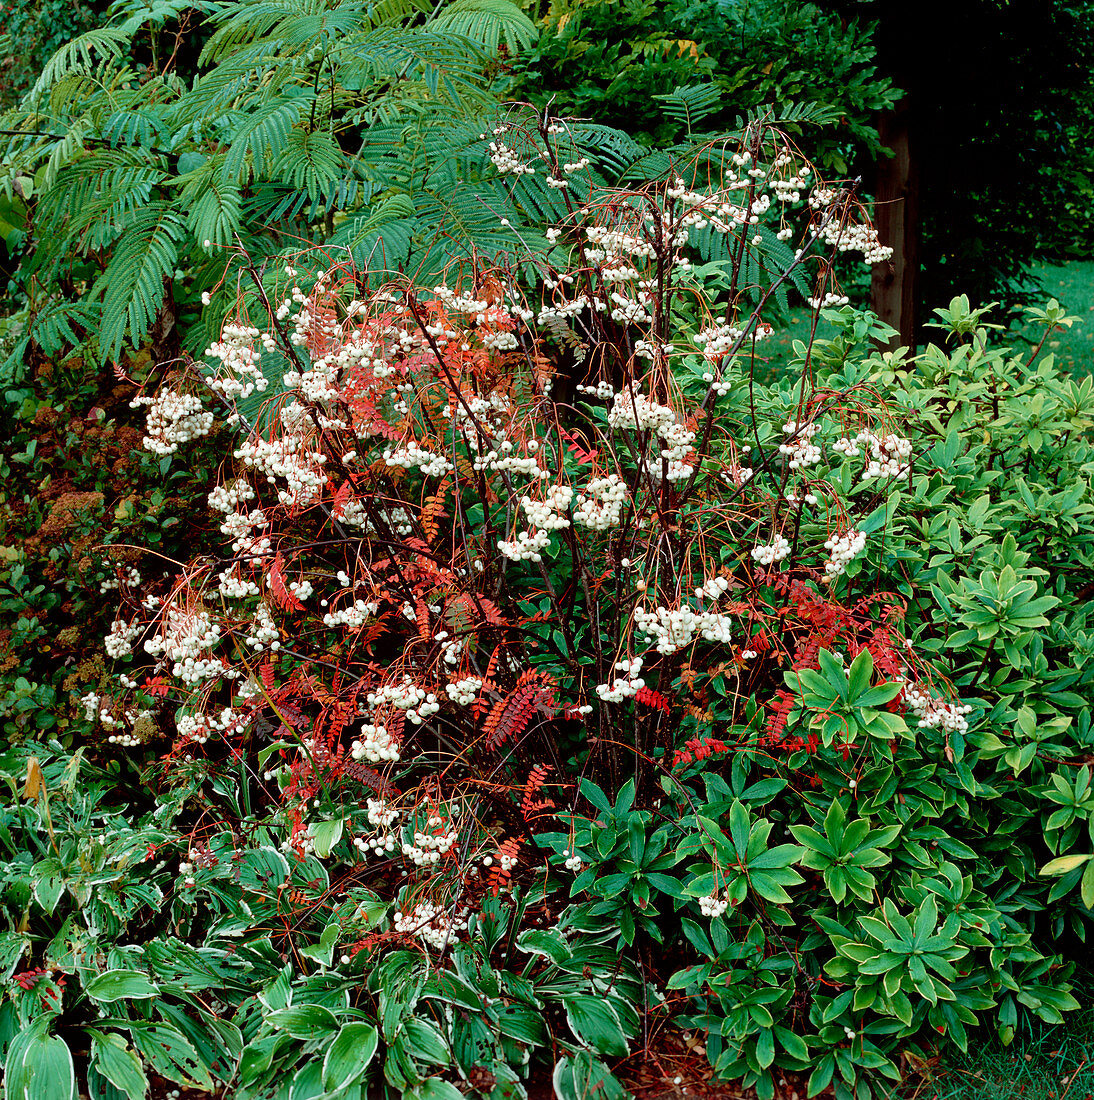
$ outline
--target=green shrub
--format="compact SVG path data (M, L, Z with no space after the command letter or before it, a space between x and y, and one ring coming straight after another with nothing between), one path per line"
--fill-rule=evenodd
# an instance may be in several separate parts
M645 143L667 145L685 140L695 132L732 129L735 118L765 106L783 114L792 103L824 104L827 126L809 136L814 158L824 170L846 176L857 154L880 152L874 114L894 103L899 94L889 77L878 72L871 26L843 19L813 4L788 4L781 0L752 0L748 3L634 0L572 0L551 5L536 43L520 52L509 65L510 93L543 106L550 100L561 114L598 120L626 130Z
M156 804L134 791L117 843L150 841L169 863L143 876L165 896L139 899L128 943L87 960L60 954L39 880L93 937L122 935L81 898L101 819L50 778L27 789L33 814L70 815L63 851L11 859L10 929L41 969L69 978L64 999L14 998L8 1012L8 1088L24 1087L34 1065L69 1066L57 1037L89 1034L95 1074L140 1097L144 1062L173 1079L246 1097L521 1095L531 1066L553 1065L556 1096L625 1095L618 1063L638 1043L642 1013L667 1013L701 1034L714 1070L773 1097L778 1075L809 1073L809 1091L865 1100L898 1080L897 1055L945 1042L964 1049L981 1026L1009 1041L1032 1017L1055 1024L1076 1003L1068 983L1092 908L1088 584L1094 520L1089 491L1094 384L1060 378L1048 356L1019 357L989 343L986 313L958 297L938 317L947 340L916 358L872 350L890 330L848 306L824 311L837 335L806 347L766 386L755 372L779 285L811 272L817 308L841 299L831 264L841 245L882 256L851 190L814 183L779 132L757 125L727 151L725 188L698 187L709 159L641 189L610 190L573 160L563 125L543 120L535 131L495 134L503 168L541 153L568 210L531 258L542 277L525 292L529 255L502 266L469 260L442 285L371 287L351 262L270 272L267 295L243 294L208 362L148 394L147 446L167 458L213 428L203 400L226 401L234 443L209 497L231 548L184 558L176 575L123 585L107 648L123 667L80 700L95 752L122 776L139 766ZM778 222L799 234L799 253L750 218L761 195L783 194ZM184 1065L164 1061L151 1037L169 1026L186 1037ZM1047 331L1069 322L1054 303L1032 315ZM701 232L721 238L704 264L693 250Z

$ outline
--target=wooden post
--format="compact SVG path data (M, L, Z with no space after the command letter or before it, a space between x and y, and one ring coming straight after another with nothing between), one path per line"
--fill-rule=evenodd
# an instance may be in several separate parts
M882 113L879 128L882 143L894 152L892 156L879 156L876 167L875 196L875 221L881 243L893 248L892 261L874 266L871 284L871 308L881 319L899 331L899 337L894 337L889 346L893 348L902 344L914 348L916 342L919 221L918 196L918 176L915 160L914 136L911 132L908 98L904 97L892 111Z

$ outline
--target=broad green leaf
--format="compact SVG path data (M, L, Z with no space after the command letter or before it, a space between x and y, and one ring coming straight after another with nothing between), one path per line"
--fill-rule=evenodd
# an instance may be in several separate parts
M339 1026L338 1020L330 1010L322 1006L310 1004L301 1004L269 1012L264 1021L273 1027L299 1039L308 1039L317 1037L324 1032L333 1032L338 1030Z
M415 1060L430 1065L447 1065L450 1061L450 1053L440 1033L434 1025L427 1020L417 1017L412 1017L407 1020L403 1030L402 1037L407 1050Z
M1072 854L1055 858L1043 866L1040 870L1040 875L1060 875L1076 869L1092 859L1091 854Z
M33 1034L27 1042L18 1047L18 1065L11 1067L11 1048L9 1048L8 1072L5 1078L7 1100L76 1100L77 1095L74 1062L70 1051L63 1039L45 1034Z
M768 1068L774 1060L775 1052L774 1036L771 1028L764 1027L759 1033L756 1042L756 1059L760 1067L764 1069Z
M316 822L310 826L309 831L313 841L316 854L322 859L328 858L332 849L341 838L344 828L344 821L340 818Z
M581 1042L602 1054L624 1056L629 1052L625 1036L616 1013L608 1002L597 997L583 994L575 994L565 998L564 1005L569 1025L576 1038Z
M159 996L160 988L144 974L133 970L118 969L101 973L90 980L85 987L87 994L94 1000L108 1003L125 999L144 999Z
M750 821L747 809L740 800L735 800L731 807L729 816L730 826L730 833L737 858L744 860L747 854L750 836Z
M91 1060L101 1074L131 1100L141 1100L147 1094L148 1082L140 1058L134 1050L128 1047L121 1035L96 1031L91 1033Z
M326 967L330 966L332 961L334 948L342 928L336 921L326 926L317 944L299 947L300 954L317 962Z
M873 659L869 649L863 648L853 661L848 671L847 684L847 698L853 703L868 690L873 674Z
M628 1094L603 1064L588 1051L580 1051L575 1054L562 1056L556 1064L553 1076L554 1091L557 1100L591 1100L592 1096L599 1100L627 1100Z
M1080 891L1081 900L1088 909L1094 909L1094 859L1088 862L1081 880Z
M345 1089L360 1079L365 1072L375 1053L378 1045L378 1033L376 1027L363 1022L351 1022L343 1025L324 1056L322 1076L323 1087L330 1093Z
M403 1095L421 1100L466 1100L465 1095L454 1084L436 1077L430 1077L420 1085Z
M564 937L558 932L551 930L528 929L521 933L517 940L517 948L531 954L542 955L556 964L566 962L572 955L571 950Z

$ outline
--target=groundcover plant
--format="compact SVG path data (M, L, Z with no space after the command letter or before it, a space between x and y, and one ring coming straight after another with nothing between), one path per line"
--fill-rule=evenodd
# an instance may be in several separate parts
M615 1070L665 1018L702 1035L713 1070L771 1097L788 1071L808 1075L809 1095L882 1096L901 1077L900 1056L941 1040L965 1047L977 1024L1012 1035L1024 1013L1055 1022L1070 1007L1068 945L1082 940L1093 895L1085 580L1091 564L1090 446L1094 388L988 344L985 313L956 298L938 320L953 345L914 359L870 350L889 330L848 306L835 280L841 262L887 258L850 186L826 185L779 131L757 118L742 135L633 190L598 185L562 120L508 118L484 139L500 178L534 177L565 202L543 248L492 261L456 257L440 283L377 282L339 256L307 251L274 270L239 261L238 303L202 362L133 399L148 412L144 446L166 458L225 423L235 435L208 497L225 545L151 581L119 564L117 617L104 645L113 666L80 700L104 753L147 753L154 806L138 813L103 809L108 781L57 745L26 764L28 804L8 811L10 836L34 834L39 856L18 866L36 921L7 933L12 972L28 946L42 965L15 975L24 992L0 1009L8 1035L7 1086L12 1096L73 1095L77 1060L95 1096L145 1096L148 1071L232 1097L521 1096L534 1066L550 1066L559 1098L626 1095ZM838 328L765 385L755 375L781 297L794 281ZM1034 317L1048 329L1068 321L1054 303Z

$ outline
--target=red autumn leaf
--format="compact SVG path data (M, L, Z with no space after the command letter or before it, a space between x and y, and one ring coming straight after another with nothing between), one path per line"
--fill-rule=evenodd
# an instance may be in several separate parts
M275 557L268 571L268 578L269 586L277 603L286 611L300 611L305 610L304 604L287 588L285 576L283 569L283 555L279 552Z

